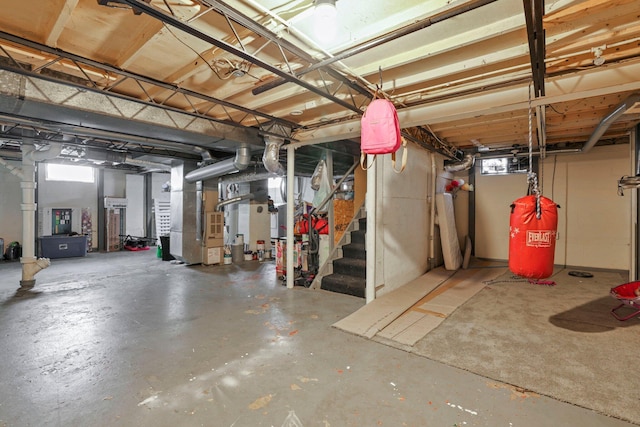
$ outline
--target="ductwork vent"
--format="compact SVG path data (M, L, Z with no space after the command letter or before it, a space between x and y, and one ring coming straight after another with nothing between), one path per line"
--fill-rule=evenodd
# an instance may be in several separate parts
M61 143L54 142L50 142L47 149L44 148L28 152L27 156L29 160L36 161L36 162L53 159L57 157L61 154L63 147Z
M268 172L281 176L285 174L285 171L279 161L279 154L280 148L283 144L284 140L276 138L270 137L265 137L265 141L266 147L263 156L262 160L265 167Z
M212 162L214 160L211 154L208 150L198 146L194 146L193 149L195 152L199 153L202 157L203 162L208 163Z
M460 171L467 170L473 167L475 162L475 157L470 154L466 154L462 162L450 164L444 166L444 170L448 172L456 172Z
M250 149L247 147L241 147L237 149L235 158L232 158L208 165L190 172L184 176L185 181L192 183L221 176L224 175L246 169L250 162L251 156Z
M636 103L640 102L640 93L633 93L619 105L608 115L600 122L588 140L580 150L583 154L587 152L596 145L599 140L613 123L623 114L628 110L634 107Z
M109 163L125 163L127 156L125 152L103 150L99 150L90 148L85 149L83 158L89 161L96 163L108 162Z

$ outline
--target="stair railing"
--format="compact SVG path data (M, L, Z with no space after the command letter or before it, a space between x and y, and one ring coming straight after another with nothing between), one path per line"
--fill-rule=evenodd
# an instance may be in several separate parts
M363 218L364 204L364 199L361 205L344 232L340 240L334 247L328 256L326 261L319 269L310 286L311 289L321 289L321 282L323 277L333 273L333 261L342 257L342 247L347 244L351 243L351 232L356 230L356 224L358 224L359 219Z
M309 245L309 257L312 264L317 266L319 272L322 266L319 265L319 259L318 255L319 251L319 242L317 233L314 229L313 224L313 215L324 207L332 198L345 180L353 171L355 167L359 165L359 161L356 161L336 184L332 190L322 201L319 205L315 207L309 212L308 219ZM333 238L333 234L329 235Z
M342 184L350 174L354 171L355 167L359 165L359 161L356 161L345 174L336 184L332 190L322 201L318 206L313 208L309 216L321 210L335 194Z

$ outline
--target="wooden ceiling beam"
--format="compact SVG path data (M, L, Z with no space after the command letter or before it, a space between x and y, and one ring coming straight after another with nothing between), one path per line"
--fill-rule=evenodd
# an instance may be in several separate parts
M140 54L148 44L150 44L163 27L161 22L154 20L144 20L139 32L131 38L130 43L125 50L119 57L115 64L117 66L124 69L129 69L133 63L137 60Z
M50 27L46 30L47 36L45 42L46 45L53 47L57 47L57 42L60 35L69 21L74 10L80 0L70 0L62 2L62 6Z

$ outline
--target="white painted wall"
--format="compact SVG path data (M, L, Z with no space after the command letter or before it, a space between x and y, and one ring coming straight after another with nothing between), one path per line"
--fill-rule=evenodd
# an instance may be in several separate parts
M4 248L12 241L17 241L22 243L22 212L20 207L22 196L20 185L20 178L10 173L7 168L0 166L0 238L4 239ZM21 162L8 161L8 163L15 167L21 167Z
M97 247L98 238L97 191L97 182L91 183L48 181L46 179L46 164L41 163L38 167L38 213L39 235L51 235L51 219L49 209L54 208L69 208L73 209L72 225L72 231L81 233L81 208L89 208L91 213L93 226L93 234L92 238L93 246Z
M622 197L617 194L617 181L624 175L633 175L629 145L617 145L615 146L595 147L586 154L570 155L551 157L545 160L543 180L545 194L561 206L558 212L559 220L559 238L556 243L555 264L572 266L624 270L629 270L631 235L631 198L628 194Z
M631 231L631 197L621 197L617 195L617 181L624 175L632 175L631 158L629 144L594 148L586 154L552 156L544 160L540 183L543 195L550 198L560 205L558 212L558 239L556 243L554 264L576 267L629 270ZM526 175L480 176L478 163L476 178L476 232L475 253L477 257L498 260L508 260L508 237L510 205L513 201L525 195L527 190Z
M41 162L38 166L37 180L38 184L38 216L39 228L42 236L51 234L50 215L44 215L47 208L74 208L76 213L72 221L73 231L81 232L81 208L90 208L94 223L94 230L93 243L97 245L97 184L62 182L49 182L45 180L46 173L45 164ZM20 186L20 179L13 175L5 168L0 168L0 235L6 242L17 241L22 242L22 214L20 208L22 198ZM20 162L9 162L15 166L20 167Z
M170 192L162 190L163 184L170 183L171 175L169 172L163 173L157 172L152 174L151 183L152 187L151 191L152 197L155 201L157 199L169 201L170 199Z
M126 184L125 194L127 199L126 220L126 234L133 236L142 237L146 236L144 220L145 202L144 176L141 175L127 174L125 178Z
M476 257L481 258L500 260L507 260L509 251L509 235L510 205L517 199L527 194L527 179L526 174L517 174L490 176L480 174L480 162L476 162L475 211L475 230L476 242L473 242Z
M429 245L428 239L430 214L428 199L431 175L431 166L430 153L409 144L409 153L407 167L403 173L397 174L392 170L391 155L378 156L377 161L378 171L377 175L376 222L376 286L385 285L375 294L378 297L411 281L425 273L428 269Z
M105 197L126 198L126 176L125 172L118 170L104 169L104 193Z

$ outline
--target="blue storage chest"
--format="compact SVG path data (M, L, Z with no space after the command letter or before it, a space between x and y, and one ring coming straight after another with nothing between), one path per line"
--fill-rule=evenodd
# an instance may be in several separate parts
M83 235L70 236L64 235L57 235L53 236L44 236L40 238L40 256L42 257L54 259L55 258L78 257L86 256L87 250L87 236Z

